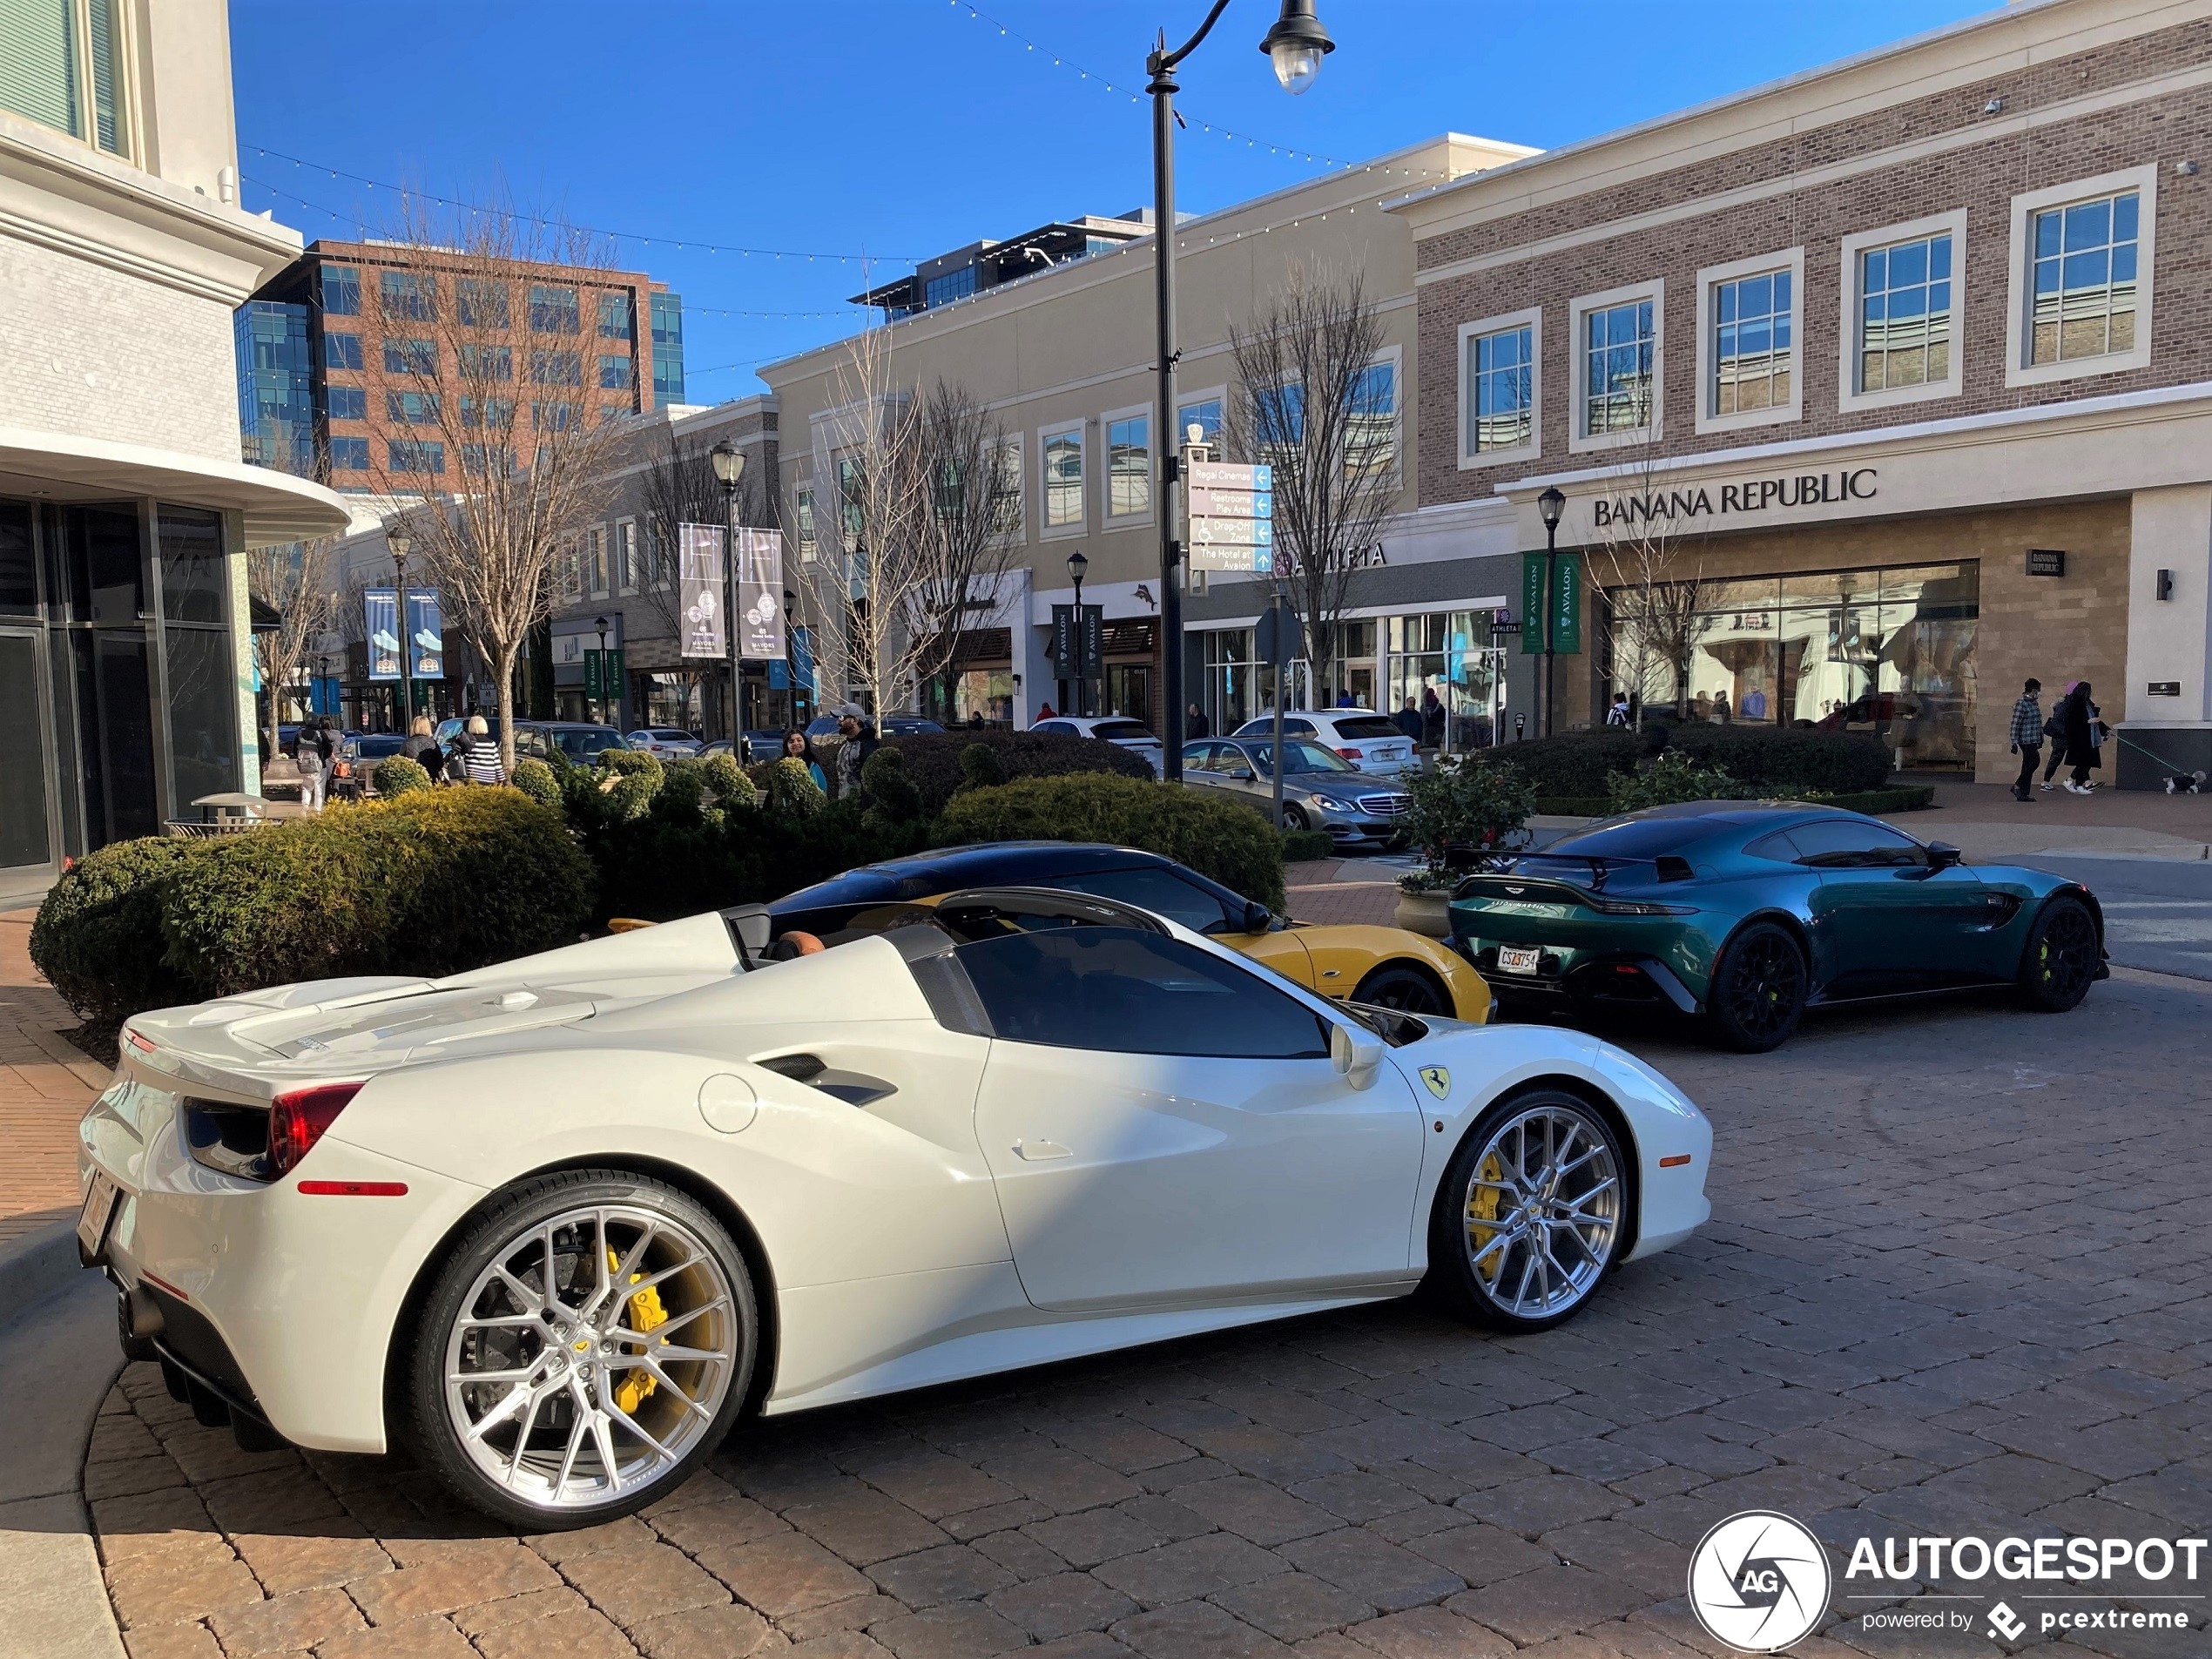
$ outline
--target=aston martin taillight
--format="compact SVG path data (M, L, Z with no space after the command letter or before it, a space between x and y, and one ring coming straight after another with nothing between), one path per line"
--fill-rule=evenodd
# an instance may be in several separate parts
M272 1177L280 1177L291 1170L307 1155L363 1084L359 1081L321 1084L280 1095L272 1103L269 1123L268 1157Z

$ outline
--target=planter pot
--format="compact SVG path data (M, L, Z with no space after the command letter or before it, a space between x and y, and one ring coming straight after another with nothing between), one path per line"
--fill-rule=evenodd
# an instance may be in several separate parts
M1450 895L1448 890L1440 890L1431 893L1416 894L1400 894L1397 904L1394 924L1402 929L1437 939L1448 938L1450 934L1447 907Z

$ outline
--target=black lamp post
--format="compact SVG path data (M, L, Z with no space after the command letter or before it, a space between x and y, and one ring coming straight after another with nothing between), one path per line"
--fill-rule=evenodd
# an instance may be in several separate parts
M730 707L731 728L729 734L734 752L743 755L742 726L738 706L741 691L741 665L737 602L738 491L748 458L725 436L709 452L715 476L724 489L725 500L725 624L727 630L732 678Z
M1068 557L1067 568L1074 585L1071 637L1076 655L1077 708L1075 712L1079 718L1088 714L1088 640L1082 597L1082 587L1089 563L1087 556L1078 550Z
M1548 737L1554 734L1554 631L1557 606L1556 586L1556 533L1567 499L1556 487L1548 487L1538 496L1537 507L1546 529L1547 543L1544 589L1543 652L1542 734Z
M1161 447L1161 498L1157 505L1161 583L1159 629L1162 644L1164 779L1180 781L1184 721L1181 557L1175 524L1181 457L1168 441L1176 429L1175 375L1179 352L1176 344L1175 232L1173 152L1175 70L1207 37L1229 0L1215 0L1196 34L1171 52L1163 30L1147 60L1153 112L1158 406L1153 426ZM1281 0L1278 18L1259 45L1271 58L1278 80L1291 94L1302 93L1312 84L1333 43L1315 16L1313 0Z
M792 727L799 727L798 685L795 674L795 656L793 649L795 622L796 596L792 590L786 589L783 594L784 604L786 685L790 712L790 723Z
M602 615L594 620L599 640L599 672L600 702L599 717L602 723L607 723L607 710L610 700L609 690L609 664L606 642L610 627L610 620Z
M388 532L388 543L395 562L396 597L396 632L398 636L401 684L401 715L399 725L402 735L410 731L413 714L411 658L415 651L408 624L408 558L412 539L403 529L395 527Z

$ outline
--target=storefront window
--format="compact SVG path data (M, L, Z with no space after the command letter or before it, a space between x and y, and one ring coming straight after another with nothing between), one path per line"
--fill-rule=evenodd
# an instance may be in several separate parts
M698 678L695 673L674 672L653 672L635 676L635 689L642 694L645 725L673 727L691 731L704 730Z
M1977 691L1973 651L1979 616L1979 563L1968 561L1952 564L1808 574L1704 584L1684 615L1680 594L1654 597L1630 588L1609 589L1609 689L1629 691L1644 718L1661 711L1676 719L1761 723L1875 733L1886 742L1899 769L1971 770L1974 763Z
M1397 715L1410 698L1423 721L1422 745L1454 753L1496 743L1503 709L1503 653L1491 645L1487 613L1459 611L1399 617L1387 621L1386 705L1382 711Z
M1204 635L1205 668L1201 694L1197 698L1217 734L1231 731L1252 717L1258 703L1253 630L1247 629L1211 631Z

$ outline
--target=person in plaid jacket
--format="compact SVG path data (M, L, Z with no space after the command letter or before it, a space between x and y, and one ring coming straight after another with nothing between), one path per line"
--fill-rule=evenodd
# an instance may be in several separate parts
M2023 693L2016 703L2011 720L2010 740L2012 751L2021 757L2020 771L2012 791L2016 799L2026 803L2033 799L2030 787L2040 762L2044 738L2044 717L2038 701L2041 682L2033 677L2026 680Z

